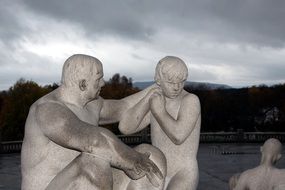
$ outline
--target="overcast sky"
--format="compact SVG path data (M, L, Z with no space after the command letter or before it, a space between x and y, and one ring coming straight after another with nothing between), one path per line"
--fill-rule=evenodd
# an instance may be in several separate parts
M96 57L102 61L106 80L116 73L130 77L135 81L146 81L153 80L155 66L160 59L167 55L173 55L182 58L189 67L189 81L207 82L227 84L236 87L263 84L285 83L285 0L116 0L112 1L104 0L0 0L0 90L7 89L15 83L21 77L29 80L33 80L42 85L60 81L62 65L69 56L78 53L88 54Z

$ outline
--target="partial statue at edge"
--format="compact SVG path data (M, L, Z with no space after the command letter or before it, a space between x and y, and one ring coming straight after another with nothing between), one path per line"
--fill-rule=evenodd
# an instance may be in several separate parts
M247 170L239 174L236 174L230 178L229 183L230 190L285 190L285 169L279 169L275 167L276 163L281 158L282 154L282 145L279 140L272 138L269 139L264 142L264 145L260 148L261 154L262 152L260 165L252 169Z

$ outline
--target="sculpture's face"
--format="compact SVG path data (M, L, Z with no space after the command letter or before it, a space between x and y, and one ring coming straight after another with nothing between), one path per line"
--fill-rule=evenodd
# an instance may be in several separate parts
M103 77L103 71L101 67L99 70L99 72L96 76L91 78L89 81L87 86L89 94L89 98L92 99L97 99L99 96L101 88L105 85L105 83Z
M160 80L160 86L162 90L164 96L165 96L172 99L177 97L182 91L184 87L185 80L181 81L182 80L174 80L170 81L166 80Z

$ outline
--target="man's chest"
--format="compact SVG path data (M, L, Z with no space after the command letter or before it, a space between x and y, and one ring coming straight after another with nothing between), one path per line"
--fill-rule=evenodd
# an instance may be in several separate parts
M93 125L98 126L99 120L100 109L99 111L98 108L95 108L87 106L83 108L75 107L69 107L72 111L80 120L90 124Z
M83 121L92 125L98 126L99 120L99 114L97 113L92 112L92 111L85 110L81 112L78 115L79 119Z

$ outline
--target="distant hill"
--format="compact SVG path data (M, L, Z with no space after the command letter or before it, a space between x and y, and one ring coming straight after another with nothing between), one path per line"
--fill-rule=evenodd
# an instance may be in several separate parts
M198 82L194 82L186 81L185 86L190 86L191 89L204 90L224 89L228 89L232 88L231 86L223 84L210 83ZM144 89L149 86L155 83L153 82L155 81L146 81L144 82L135 82L134 81L133 86L138 88L140 89Z

